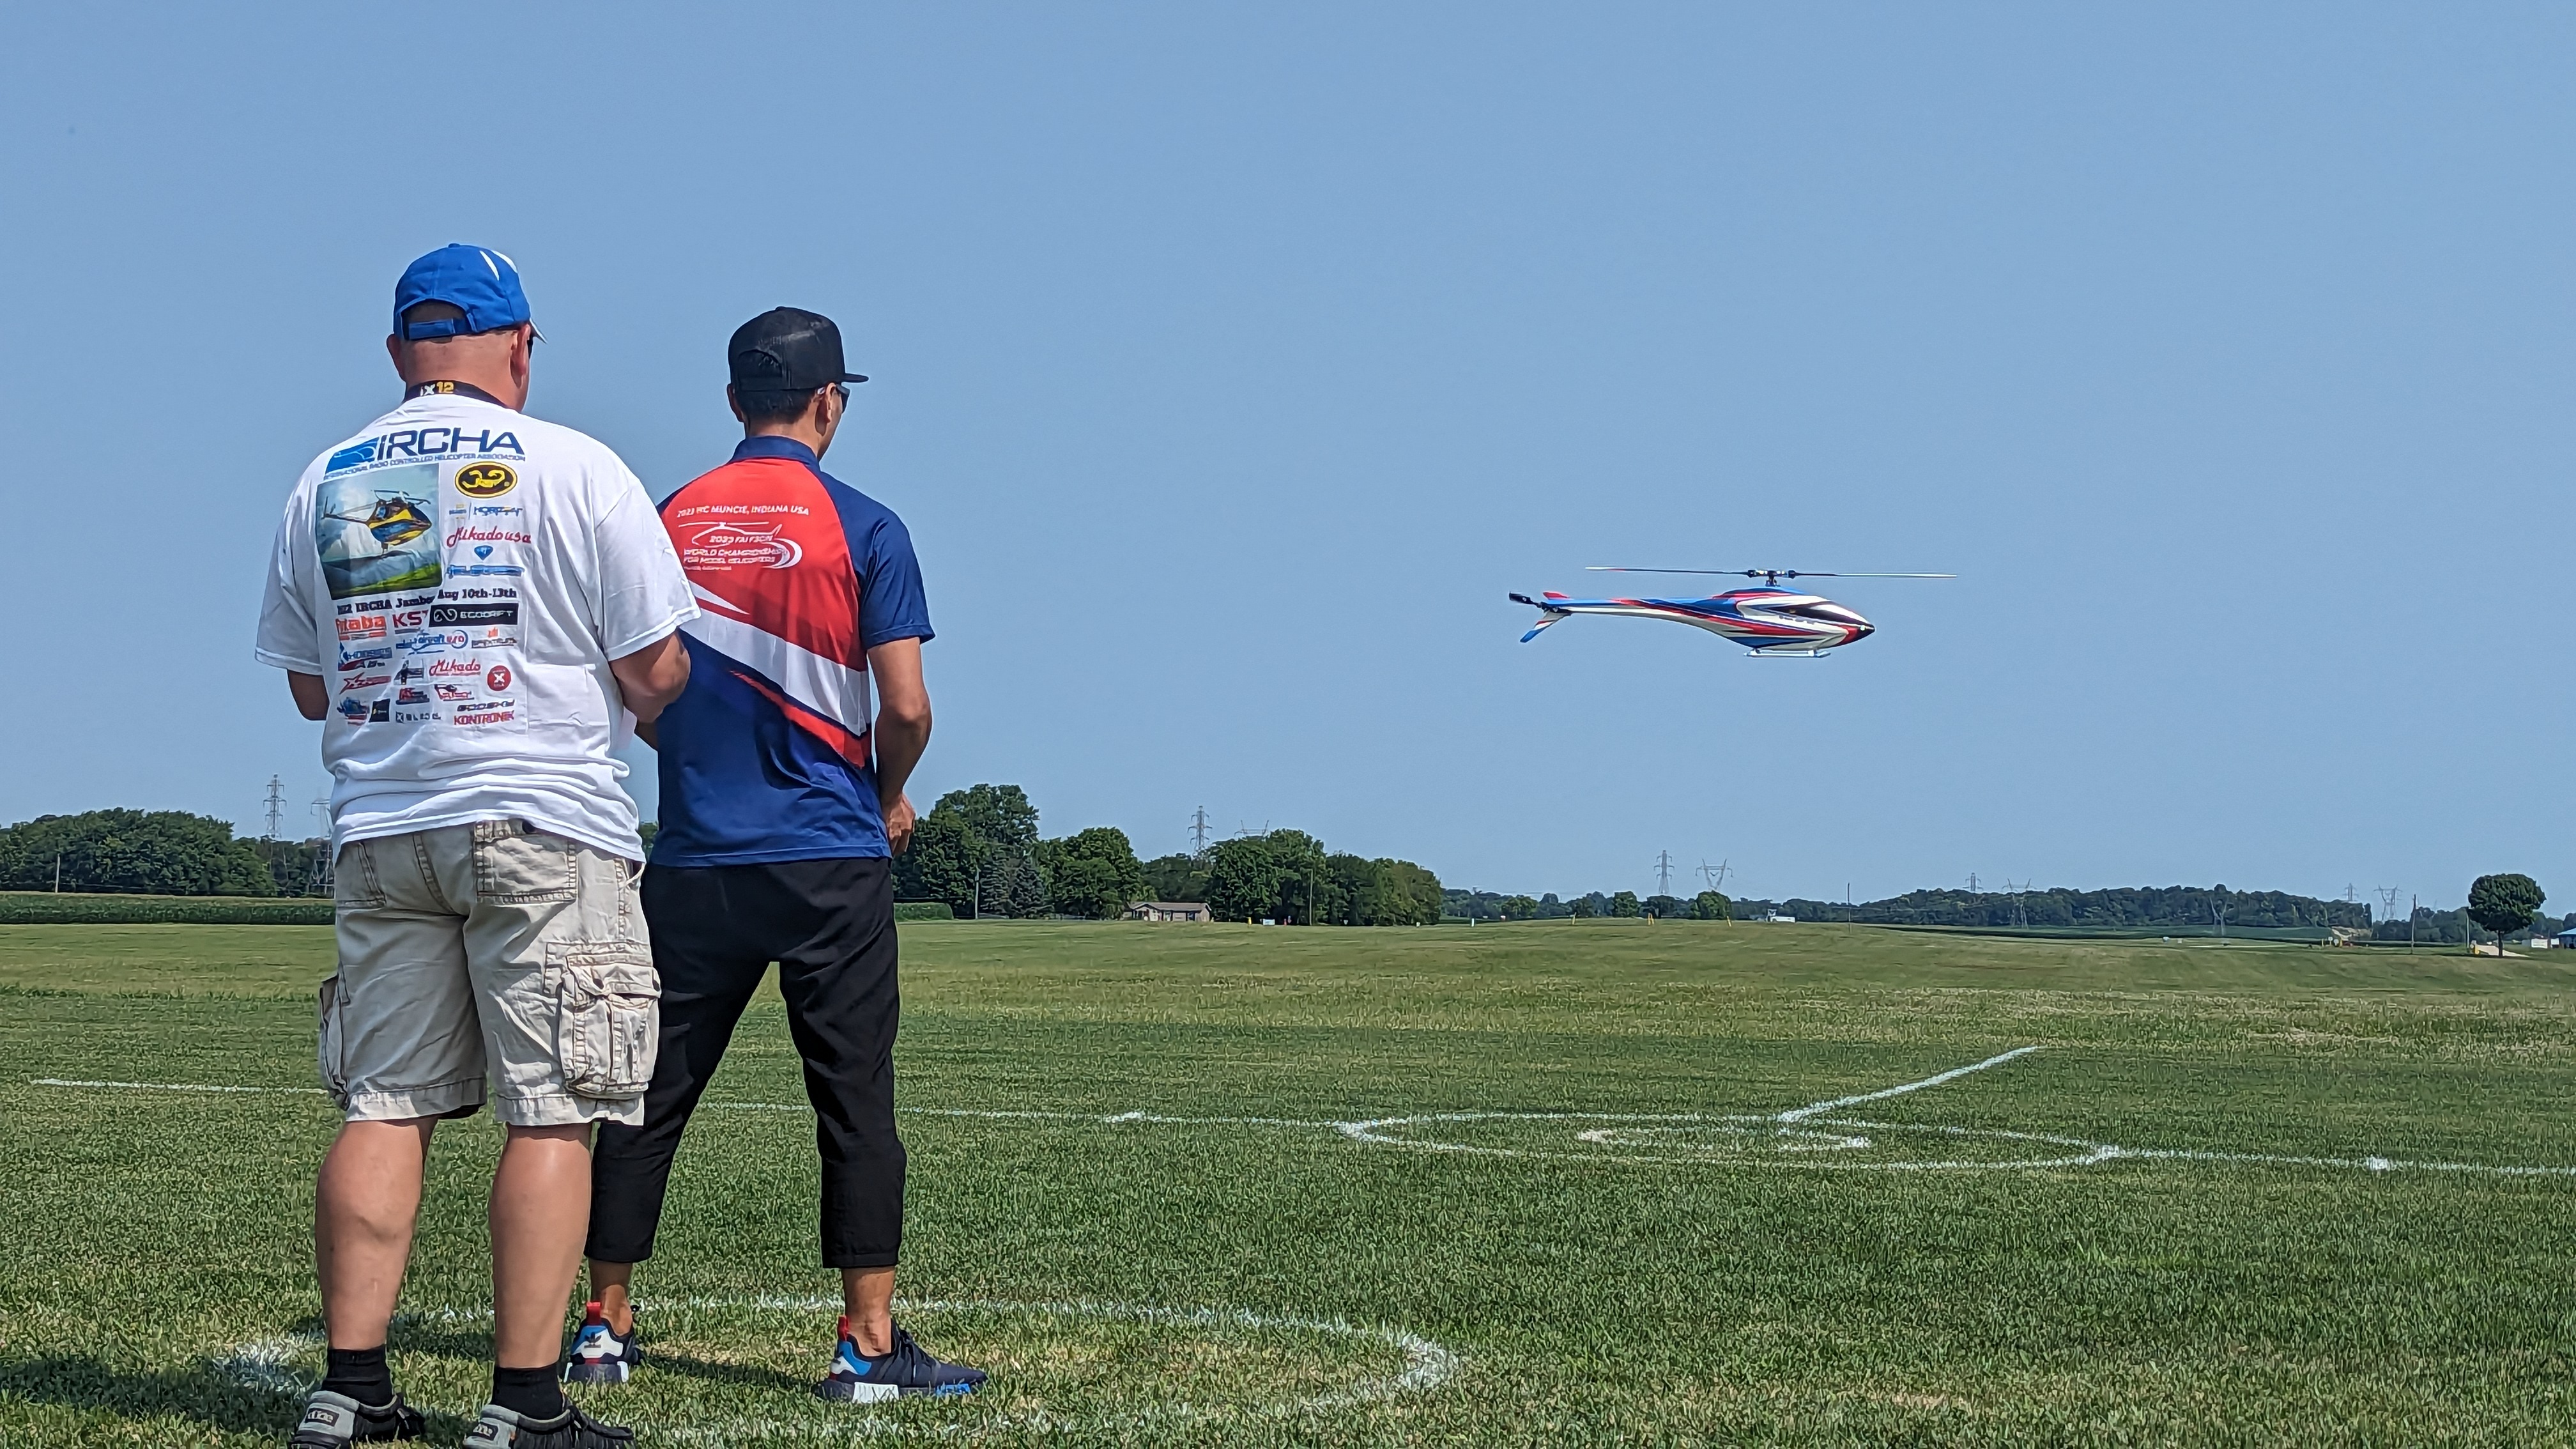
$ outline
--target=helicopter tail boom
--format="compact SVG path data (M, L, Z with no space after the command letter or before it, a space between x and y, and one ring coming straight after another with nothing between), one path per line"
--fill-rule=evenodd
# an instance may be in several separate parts
M1570 612L1553 606L1552 602L1544 602L1519 593L1513 593L1508 596L1512 601L1540 609L1543 615L1521 638L1520 642L1528 643L1553 624L1571 616ZM1545 601L1563 600L1565 595L1549 592L1542 595Z

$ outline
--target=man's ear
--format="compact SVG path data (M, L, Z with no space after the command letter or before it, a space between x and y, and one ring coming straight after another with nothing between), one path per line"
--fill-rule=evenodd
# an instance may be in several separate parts
M388 333L385 339L385 346L388 357L400 378L403 372L403 346L400 338L395 333ZM408 384L408 378L402 379Z
M748 422L740 403L735 385L729 383L725 390L727 402L737 422Z

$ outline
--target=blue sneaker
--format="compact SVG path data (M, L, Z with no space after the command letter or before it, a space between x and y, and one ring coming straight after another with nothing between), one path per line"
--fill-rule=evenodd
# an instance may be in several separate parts
M890 1352L873 1357L860 1354L850 1332L849 1319L840 1319L839 1338L830 1374L815 1386L815 1394L827 1400L854 1403L880 1402L916 1395L947 1397L971 1393L986 1381L986 1372L940 1360L920 1348L905 1329L894 1327Z
M598 1302L587 1303L585 1317L563 1371L563 1380L568 1383L625 1383L642 1360L636 1325L630 1321L630 1329L622 1338L611 1329Z

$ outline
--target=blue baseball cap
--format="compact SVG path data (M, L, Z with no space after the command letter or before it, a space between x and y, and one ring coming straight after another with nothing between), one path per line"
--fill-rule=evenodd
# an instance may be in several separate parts
M516 265L505 255L491 249L452 243L413 260L396 285L394 304L394 331L406 340L423 340L480 333L531 322L531 315ZM418 304L434 301L452 304L464 313L463 318L404 323L403 314Z

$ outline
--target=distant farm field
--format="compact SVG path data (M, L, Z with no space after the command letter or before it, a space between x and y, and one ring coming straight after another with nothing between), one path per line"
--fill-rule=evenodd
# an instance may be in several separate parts
M1842 927L1601 921L1382 930L964 923L905 925L904 1131L913 1152L904 1316L929 1344L995 1370L993 1389L969 1401L849 1411L804 1395L829 1346L828 1278L814 1267L812 1130L775 995L755 1007L682 1159L659 1255L644 1272L647 1372L593 1404L665 1443L919 1441L1094 1444L2569 1444L2576 1426L2576 952L2511 959L2247 944L2017 940ZM324 927L0 925L0 1445L279 1443L319 1358L309 1264L310 1178L334 1119L313 1088L311 991L332 960ZM396 1372L452 1444L481 1395L488 1331L481 1193L495 1134L485 1118L443 1128L395 1352Z

